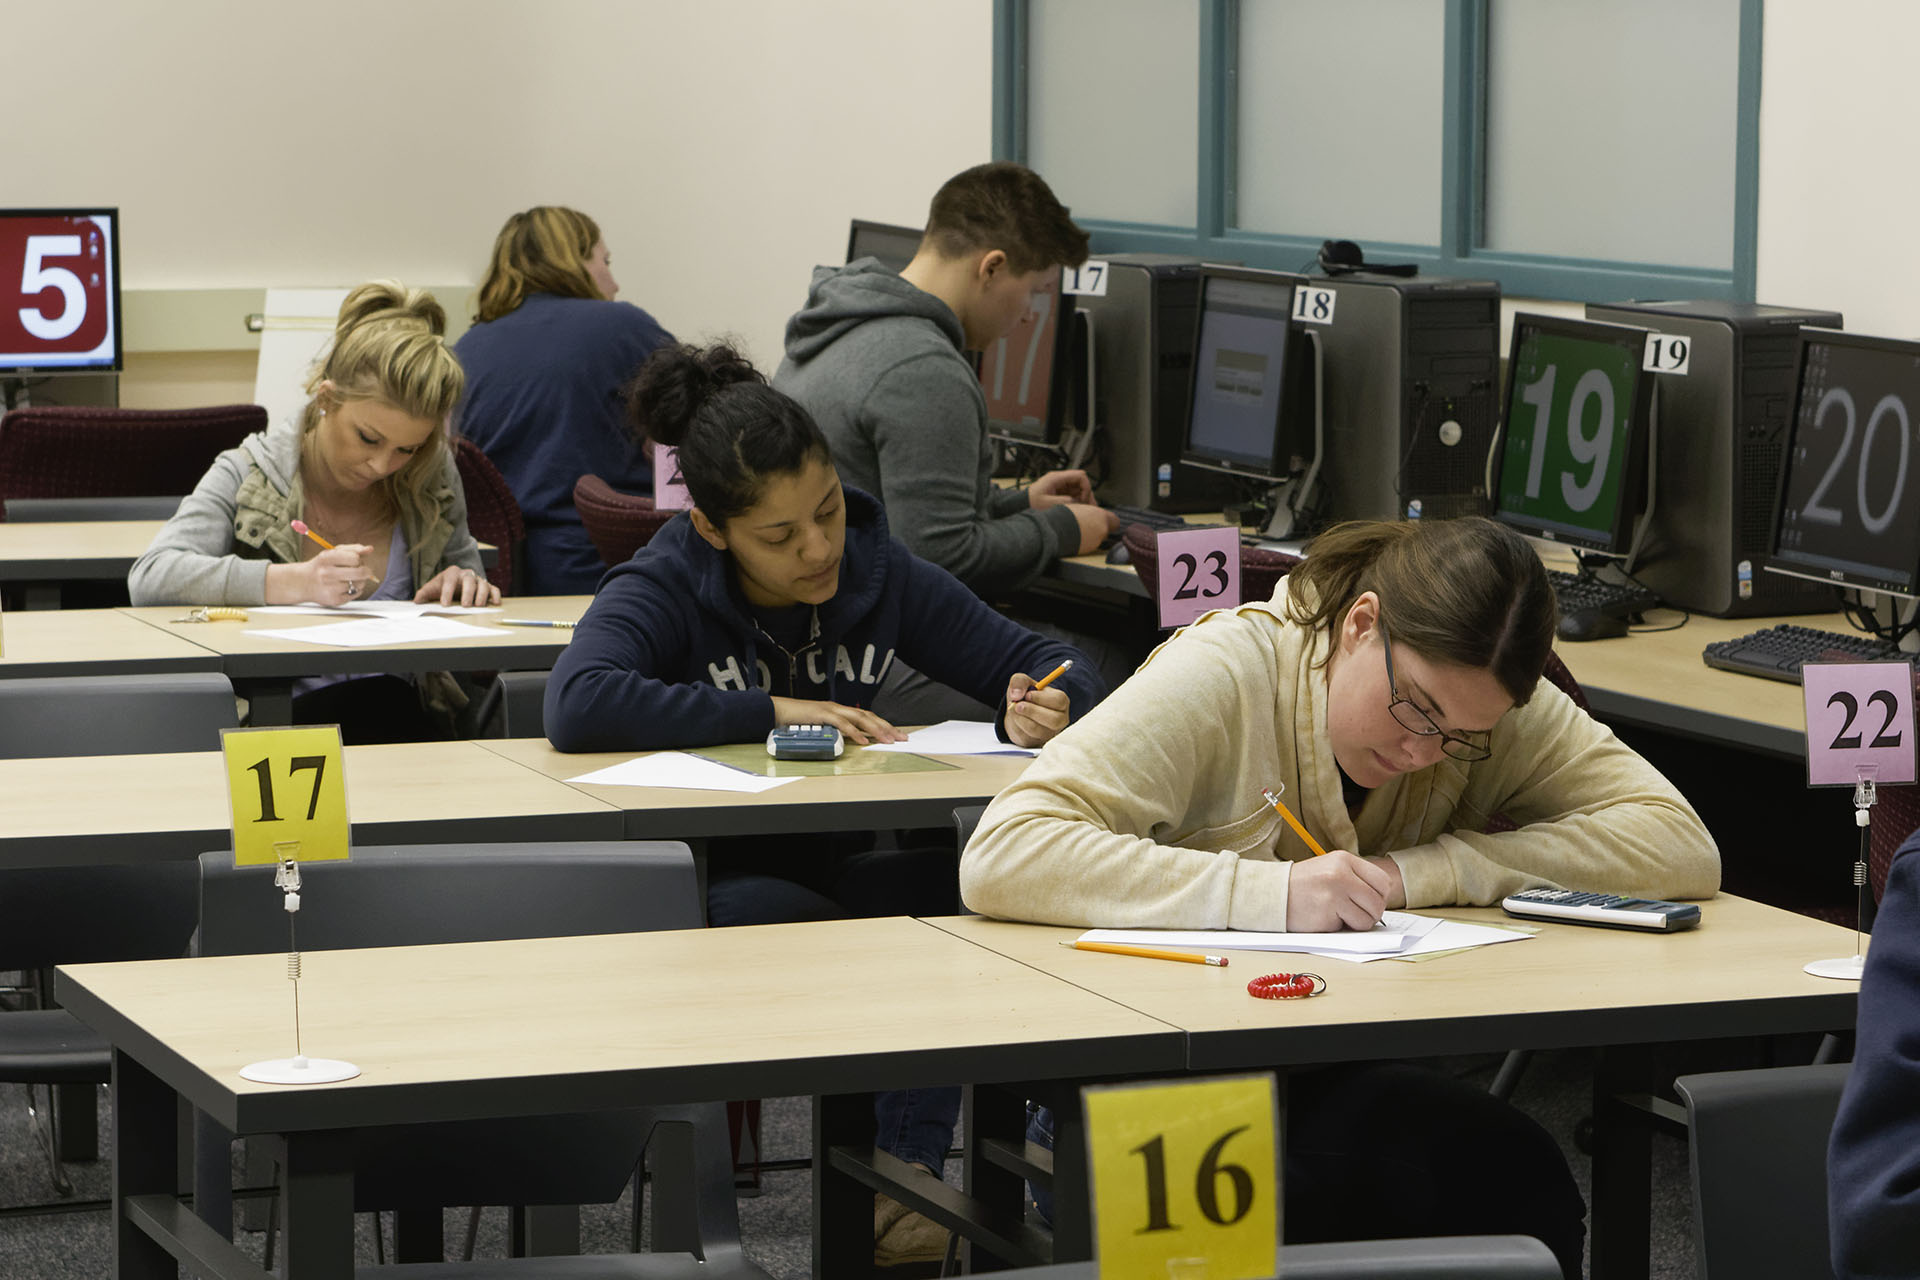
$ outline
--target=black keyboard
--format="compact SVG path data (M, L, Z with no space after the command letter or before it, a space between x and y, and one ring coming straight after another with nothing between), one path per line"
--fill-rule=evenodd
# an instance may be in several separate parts
M1918 655L1904 653L1874 637L1829 631L1789 624L1780 624L1735 639L1708 644L1703 651L1703 661L1711 667L1782 681L1801 683L1801 666L1808 661L1873 661L1899 658L1912 662Z
M1187 521L1180 515L1136 507L1101 504L1118 518L1118 527L1122 530L1133 524L1141 524L1156 530L1181 529L1187 527Z
M1632 583L1605 581L1591 574L1578 574L1549 570L1548 575L1563 615L1581 611L1592 611L1619 618L1640 614L1661 606L1658 597L1646 589Z

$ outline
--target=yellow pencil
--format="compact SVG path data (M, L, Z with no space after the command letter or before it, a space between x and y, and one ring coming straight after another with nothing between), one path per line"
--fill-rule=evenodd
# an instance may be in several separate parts
M1215 956L1113 943L1085 941L1064 941L1060 944L1081 950L1202 964L1218 967L1227 967L1228 959L1222 956Z
M1057 667L1033 686L1031 691L1038 691L1046 688L1073 666L1073 660L1069 659L1064 661Z
M1262 793L1264 798L1284 819L1317 856L1323 856L1328 852L1301 823L1282 801L1277 793L1271 789L1265 789Z

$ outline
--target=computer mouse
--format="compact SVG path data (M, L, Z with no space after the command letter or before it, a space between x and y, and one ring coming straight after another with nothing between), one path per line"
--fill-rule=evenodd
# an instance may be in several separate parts
M1563 614L1557 626L1557 636L1563 640L1577 642L1619 637L1629 634L1629 625L1626 619L1595 610L1585 609Z
M1131 554L1124 541L1116 541L1108 550L1105 557L1106 563L1113 565L1126 565L1131 563Z

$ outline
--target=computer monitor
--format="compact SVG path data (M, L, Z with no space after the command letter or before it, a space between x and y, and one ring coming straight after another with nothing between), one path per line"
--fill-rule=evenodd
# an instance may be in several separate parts
M915 256L924 233L922 229L855 219L850 224L846 260L849 264L863 257L876 257L881 263L896 272L904 268Z
M1059 445L1076 381L1086 378L1085 319L1076 314L1074 295L1063 292L1058 273L1043 288L1033 292L1027 321L992 343L981 353L979 376L987 402L990 435L1019 444Z
M1495 517L1525 533L1587 551L1632 560L1639 522L1651 499L1647 463L1651 431L1652 374L1642 371L1648 330L1628 326L1523 313L1514 316L1502 426L1493 457Z
M1297 278L1287 274L1207 265L1200 271L1197 336L1181 462L1280 484L1311 462L1312 445L1295 440L1297 423L1289 412L1288 387L1304 375L1292 367L1301 357L1292 337L1291 315Z
M116 210L108 208L0 209L0 380L28 374L116 371L123 367Z
M1809 328L1802 331L1798 351L1798 382L1780 501L1768 569L1830 583L1913 597L1920 578L1920 476L1916 476L1915 423L1920 410L1920 343Z

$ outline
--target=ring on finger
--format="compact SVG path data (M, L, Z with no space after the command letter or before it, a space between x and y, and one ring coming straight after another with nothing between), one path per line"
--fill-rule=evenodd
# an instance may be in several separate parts
M359 589L359 584L357 580L349 581L346 585L346 595L350 598L357 597Z

